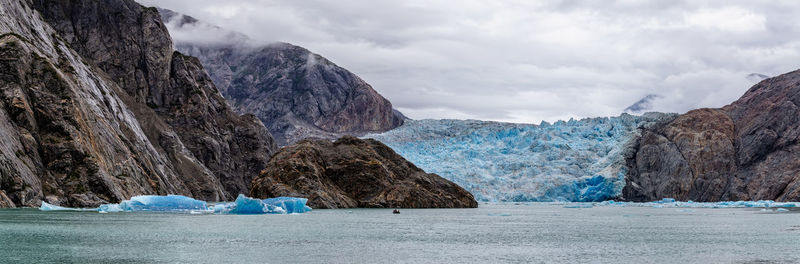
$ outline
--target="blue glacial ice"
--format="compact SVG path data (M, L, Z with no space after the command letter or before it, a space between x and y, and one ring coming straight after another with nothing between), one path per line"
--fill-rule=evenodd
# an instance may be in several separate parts
M270 198L262 200L266 204L284 209L285 212L290 214L295 213L302 213L309 212L313 209L305 204L309 201L304 198L286 197L279 197L275 198Z
M471 120L419 120L406 122L403 126L384 133L364 136L376 139L391 147L402 156L427 172L437 174L463 187L474 195L479 201L498 202L550 202L555 201L596 202L618 197L624 185L625 163L623 155L628 143L638 132L638 127L649 125L669 115L663 114L646 114L641 117L624 114L618 117L562 121L551 124L543 122L539 125L506 123Z
M311 211L312 209L306 205L307 199L303 198L283 197L263 199L265 200L251 198L240 194L234 202L216 204L213 208L213 212L221 214L273 214L296 213L303 213Z
M208 210L207 202L194 199L189 197L178 195L157 196L155 195L144 195L142 196L137 196L133 197L129 200L125 200L119 203L119 209L123 211L181 211L204 210ZM109 209L114 206L108 206Z
M250 198L240 194L235 202L227 203L220 203L211 207L204 201L197 200L189 197L178 195L157 196L153 195L134 196L129 200L125 200L117 204L104 204L97 208L71 208L56 206L43 202L40 208L43 211L95 211L103 213L116 212L140 212L144 211L157 212L219 213L222 214L270 214L303 213L311 211L310 207L306 206L307 199L303 198L282 197L265 199L263 200Z

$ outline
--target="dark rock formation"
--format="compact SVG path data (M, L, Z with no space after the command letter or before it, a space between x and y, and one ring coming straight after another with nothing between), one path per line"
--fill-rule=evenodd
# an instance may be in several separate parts
M437 175L426 173L407 161L385 145L373 139L362 140L352 137L344 137L334 142L323 140L304 140L294 145L283 148L272 158L264 171L253 180L250 194L254 197L294 196L308 198L310 206L314 208L389 207L410 208L477 208L477 203L471 194L457 185Z
M130 0L34 1L0 0L3 15L0 19L0 136L0 207L38 206L42 199L61 206L89 207L142 194L181 194L212 201L231 199L238 193L246 191L252 178L266 163L269 153L275 148L265 127L253 116L240 117L233 113L196 60L173 52L170 38L156 11L139 5Z
M196 30L200 27L226 37L217 41L176 41L178 50L199 58L222 93L230 102L237 112L254 114L261 119L275 137L279 145L287 145L306 137L315 137L333 139L346 134L358 135L389 130L402 125L405 117L392 108L391 103L379 94L361 78L320 56L300 47L285 43L278 43L267 45L252 45L246 36L202 23L193 18L162 9L162 15L165 21L170 21L171 31Z
M197 59L173 51L172 42L156 8L146 8L130 0L93 1L89 0L37 0L34 6L42 15L76 51L97 65L122 87L134 99L149 106L168 124L173 128L183 143L222 183L229 199L247 190L252 177L260 171L276 147L272 138L262 124L251 115L239 116L231 110ZM174 147L175 139L156 135L150 139L165 148ZM172 162L181 162L176 157Z
M681 200L708 201L733 200L761 200L800 201L800 98L800 70L762 81L754 86L738 100L720 109L700 109L691 111L672 120L643 130L633 153L627 157L629 170L626 180L627 184L623 190L623 198L635 201L646 201L669 197Z

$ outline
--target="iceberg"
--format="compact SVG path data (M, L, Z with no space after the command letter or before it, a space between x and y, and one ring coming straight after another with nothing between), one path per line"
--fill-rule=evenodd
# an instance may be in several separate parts
M122 201L118 206L123 211L181 211L204 210L208 210L207 202L180 195L169 195L165 196L147 195L142 196L135 196L130 199ZM109 205L110 210L114 205Z
M286 197L278 197L276 198L272 198L264 199L263 202L270 205L282 208L289 214L296 213L303 213L312 211L312 208L306 205L308 199L304 198Z
M96 211L96 209L90 208L71 208L58 206L50 204L46 202L42 201L42 204L39 209L42 211Z
M101 213L118 212L140 212L144 211L155 212L185 212L193 214L204 214L208 213L229 214L275 214L298 213L310 212L312 209L306 205L308 199L302 198L285 197L271 198L262 200L248 197L241 194L237 197L235 202L215 204L213 207L209 207L207 202L180 195L172 195L162 196L152 195L134 196L129 200L125 200L117 204L104 204L96 208L70 208L57 206L44 202L40 205L40 210L45 211L96 211Z
M283 197L265 199L263 200L251 198L240 194L234 202L217 204L213 208L213 212L221 214L272 214L301 213L310 212L312 209L306 205L307 199L303 198Z
M402 156L427 172L437 174L461 186L473 194L480 202L598 202L619 197L625 184L624 177L627 172L624 155L629 147L627 143L639 133L638 128L652 124L672 115L649 113L642 116L635 116L626 114L616 117L561 121L551 124L543 122L539 125L495 122L472 120L412 120L397 128L380 134L371 134L364 137L378 140L389 146Z

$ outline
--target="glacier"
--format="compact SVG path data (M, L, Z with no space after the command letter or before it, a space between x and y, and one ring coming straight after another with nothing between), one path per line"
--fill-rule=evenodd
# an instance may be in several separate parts
M588 202L604 201L620 196L626 172L624 152L630 150L629 142L639 134L638 127L647 126L674 116L674 114L647 113L640 116L625 114L617 117L589 118L579 120L559 121L552 124L544 122L538 125L471 120L409 120L401 127L382 133L363 136L378 140L389 146L402 156L427 172L437 174L463 187L474 195L477 200L485 202L551 202L555 201Z
M43 202L39 209L43 211L94 211L103 213L116 212L178 212L199 213L236 214L276 214L299 213L311 212L312 208L306 206L307 198L284 197L270 198L264 200L252 198L239 194L235 202L225 203L219 203L209 207L207 202L180 195L168 195L164 196L150 195L134 196L129 200L125 200L117 204L104 204L96 208L71 208L58 206Z

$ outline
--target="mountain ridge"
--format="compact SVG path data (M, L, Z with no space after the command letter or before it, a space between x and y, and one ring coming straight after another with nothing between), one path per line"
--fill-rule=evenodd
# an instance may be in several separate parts
M243 34L223 29L166 9L160 9L172 32L206 30L225 37L215 39L178 42L176 46L178 50L199 58L220 90L239 113L252 113L261 119L276 138L279 145L287 145L307 137L334 139L344 135L361 135L369 133L386 131L401 125L407 117L392 107L391 103L379 94L361 78L321 56L296 45L281 42L262 45L256 44Z

